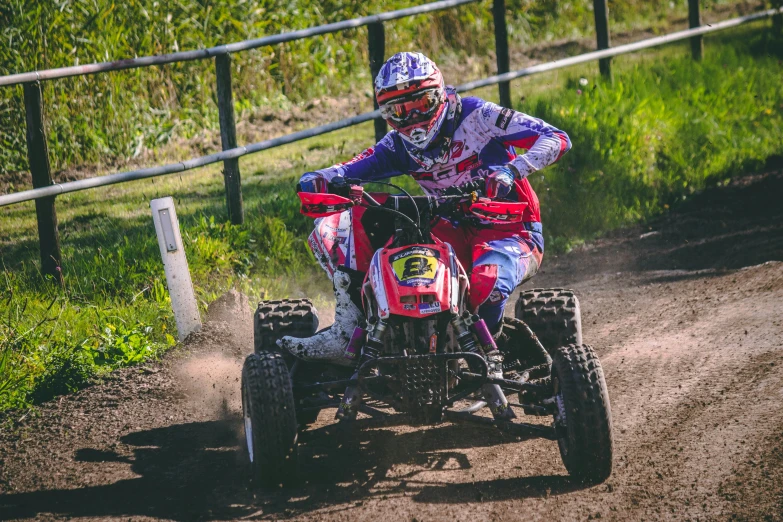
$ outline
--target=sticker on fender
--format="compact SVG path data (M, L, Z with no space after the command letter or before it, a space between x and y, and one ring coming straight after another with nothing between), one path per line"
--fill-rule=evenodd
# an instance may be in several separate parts
M421 303L418 305L419 309L419 313L426 314L439 313L441 310L440 302L433 302L431 303Z
M437 251L423 247L412 247L389 257L395 276L402 286L412 286L412 287L429 285L434 282L437 272L440 255Z

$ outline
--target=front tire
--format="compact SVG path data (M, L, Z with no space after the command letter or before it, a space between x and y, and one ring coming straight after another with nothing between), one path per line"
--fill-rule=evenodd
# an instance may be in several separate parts
M267 487L293 484L296 479L298 464L297 439L297 421L291 380L283 357L279 353L263 352L249 355L246 359L242 371L242 393L243 413L247 451L254 479L262 486Z
M585 484L596 484L604 481L611 475L613 448L611 411L608 392L602 368L598 358L590 346L572 344L557 348L553 354L552 381L557 409L555 416L555 427L559 434L558 443L564 464L570 475Z

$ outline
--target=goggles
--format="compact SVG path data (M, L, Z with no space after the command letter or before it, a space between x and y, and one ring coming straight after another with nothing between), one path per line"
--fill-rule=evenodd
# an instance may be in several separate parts
M380 106L381 116L392 124L410 125L428 121L431 117L444 102L445 98L443 90L439 88L432 88L401 98L396 99Z

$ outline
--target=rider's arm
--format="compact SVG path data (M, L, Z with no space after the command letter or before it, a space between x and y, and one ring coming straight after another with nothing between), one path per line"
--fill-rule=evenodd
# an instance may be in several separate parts
M520 155L510 161L510 165L514 167L522 178L555 162L566 152L571 149L571 142L567 134L542 120L514 110L502 107L490 102L485 102L483 106L479 109L480 113L479 119L485 131L508 147L512 146L516 148L527 149L526 153Z
M405 173L401 168L401 162L397 155L397 149L404 153L402 143L395 144L394 136L391 132L373 147L367 149L349 161L316 171L329 181L338 176L354 179L369 180L381 180Z

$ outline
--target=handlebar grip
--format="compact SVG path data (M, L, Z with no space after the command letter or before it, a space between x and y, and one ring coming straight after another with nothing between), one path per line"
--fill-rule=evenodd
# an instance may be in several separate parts
M339 195L345 197L349 197L351 189L351 184L346 181L346 178L340 177L336 177L331 181L327 183L327 189L329 193Z

